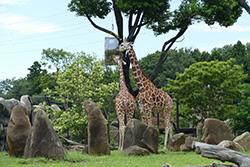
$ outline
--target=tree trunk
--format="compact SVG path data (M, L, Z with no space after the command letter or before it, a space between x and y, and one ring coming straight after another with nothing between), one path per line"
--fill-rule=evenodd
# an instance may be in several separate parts
M250 157L246 155L239 152L235 151L225 148L213 145L197 142L193 142L193 143L192 147L195 148L195 152L198 154L201 154L202 156L203 157L220 160L220 161L224 162L226 161L231 162L236 164L240 167L249 167L250 165Z

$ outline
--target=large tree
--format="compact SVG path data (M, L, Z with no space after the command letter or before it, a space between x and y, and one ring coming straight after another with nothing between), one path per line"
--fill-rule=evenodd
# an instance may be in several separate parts
M178 32L175 36L164 43L161 50L161 55L150 77L152 81L156 78L163 63L165 62L168 55L167 53L172 46L176 41L180 37L185 33L189 26L195 23L195 21L204 21L207 25L212 25L217 22L222 26L229 26L235 23L242 13L242 9L238 2L233 0L182 0L179 6L175 10L170 9L172 1L168 0L111 0L71 0L68 6L71 12L76 12L77 16L85 16L93 26L99 30L112 35L120 41L118 42L122 42L124 37L124 18L127 18L128 32L126 36L129 41L135 41L135 40L141 29L144 26L154 31L155 35L159 35L167 33L171 30L177 30ZM106 28L96 24L93 19L94 18L105 19L111 11L115 14L117 34ZM130 85L129 74L129 68L130 62L129 57L125 55L126 66L124 66L125 80L130 91L132 92L132 89Z
M239 99L243 94L240 89L242 85L241 84L246 77L246 74L243 74L242 66L235 65L235 59L231 59L225 62L223 61L199 62L192 65L188 68L182 74L178 74L175 80L169 79L169 87L172 92L173 90L173 96L182 104L188 106L184 114L194 121L195 124L199 122L203 122L204 119L212 117L222 119L230 119L236 110L236 105L234 105L235 100Z

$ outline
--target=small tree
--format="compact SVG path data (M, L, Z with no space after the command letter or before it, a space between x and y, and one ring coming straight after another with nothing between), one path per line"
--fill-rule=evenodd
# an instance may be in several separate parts
M55 100L62 102L64 105L65 110L60 114L58 119L54 120L53 125L54 123L55 128L60 134L64 134L68 130L72 133L74 137L78 138L74 140L81 140L84 134L86 135L86 130L87 124L86 119L86 115L82 104L84 100L90 100L95 102L103 109L105 100L109 100L111 96L114 92L118 90L118 82L112 82L105 85L102 81L104 72L104 69L100 61L96 61L95 57L82 53L77 56L75 54L75 58L71 65L65 68L64 72L58 71L56 81L57 85L54 90L46 90L47 94L55 96Z
M243 73L242 66L235 65L235 59L230 59L229 61L223 62L216 61L195 63L185 70L183 74L178 74L176 80L169 79L169 89L173 91L173 95L181 104L186 105L188 109L184 112L188 117L190 119L194 121L194 125L205 120L204 119L212 117L222 119L226 119L231 118L235 113L236 109L236 105L234 105L235 100L243 95L240 89L241 87L241 82L247 77Z

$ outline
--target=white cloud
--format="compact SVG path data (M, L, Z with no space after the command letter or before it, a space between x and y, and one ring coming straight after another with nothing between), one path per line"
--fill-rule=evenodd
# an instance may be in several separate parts
M0 4L13 5L21 5L29 3L31 0L0 0Z
M14 31L18 33L27 34L43 33L47 33L59 31L63 29L63 27L58 26L54 24L49 23L45 23L35 20L32 18L24 16L22 16L10 13L3 13L5 14L0 14L0 27L1 29L5 29L10 31Z

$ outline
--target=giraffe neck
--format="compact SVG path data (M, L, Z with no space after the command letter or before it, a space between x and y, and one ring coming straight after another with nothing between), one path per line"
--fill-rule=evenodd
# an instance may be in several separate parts
M144 85L145 81L149 81L148 80L151 82L150 80L142 70L139 64L134 51L133 48L134 47L131 47L128 52L132 66L132 69L134 77L138 87L140 88L141 87Z
M125 82L125 78L123 70L123 66L122 63L119 63L119 67L120 79L120 89L124 89L128 90Z

